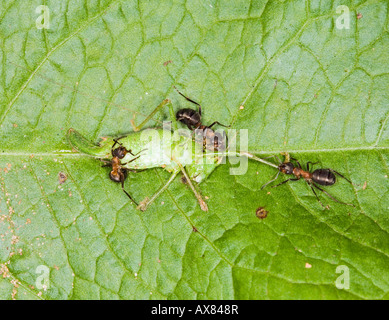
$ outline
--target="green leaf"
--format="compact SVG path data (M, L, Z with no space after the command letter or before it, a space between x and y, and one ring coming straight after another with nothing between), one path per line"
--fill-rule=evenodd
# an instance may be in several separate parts
M50 14L50 29L36 29L38 2L3 2L0 14L1 49L0 54L0 186L0 299L385 299L389 299L389 193L388 189L389 133L389 40L388 1L334 1L108 1L46 1ZM343 179L324 189L339 200L355 204L355 208L336 203L318 190L321 201L331 209L323 210L305 181L287 183L275 189L261 187L277 173L273 168L249 160L248 173L238 176L230 175L231 164L222 165L199 187L208 204L209 212L202 212L190 189L178 179L144 212L138 212L98 160L72 151L66 139L66 131L72 127L94 143L104 136L118 136L131 131L130 119L139 124L164 98L170 98L175 109L192 106L174 91L173 84L203 106L203 124L216 121L249 130L249 151L261 156L288 152L302 163L319 162L315 167L332 168L350 178L356 187ZM130 175L124 184L136 200L150 197L170 176L161 168ZM350 15L349 28L339 29L336 22L344 12L336 13L339 5L347 5ZM167 109L156 115L148 126L158 126L170 116ZM259 220L255 213L259 206L269 211L267 219ZM338 288L336 284L346 285L344 269L349 275L349 288ZM286 180L282 173L277 181Z

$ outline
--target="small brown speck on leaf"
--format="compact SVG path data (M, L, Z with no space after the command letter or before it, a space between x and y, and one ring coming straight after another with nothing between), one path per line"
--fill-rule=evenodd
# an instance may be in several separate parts
M266 211L264 207L259 207L256 211L256 215L259 219L263 219L267 217L268 213L268 211Z
M58 180L60 185L64 183L67 179L67 177L65 173L61 172L59 172L58 175Z
M365 181L363 185L362 189L365 190L367 186L367 181Z
M169 61L166 61L162 64L166 67L168 64L172 63L172 60L167 60Z
M362 18L364 16L360 13L357 13L357 18L358 20Z

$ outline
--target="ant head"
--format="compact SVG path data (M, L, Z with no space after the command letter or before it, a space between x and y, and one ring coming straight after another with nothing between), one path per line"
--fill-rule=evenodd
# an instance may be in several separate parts
M112 150L112 156L114 157L118 157L116 158L122 159L126 156L127 152L127 149L125 147L121 146L117 148Z
M199 113L195 110L187 108L183 109L180 109L176 114L176 119L186 125L191 126L195 126L200 123L201 117Z
M293 174L294 167L293 163L289 162L285 162L287 163L283 163L279 165L279 169L282 173L289 174Z

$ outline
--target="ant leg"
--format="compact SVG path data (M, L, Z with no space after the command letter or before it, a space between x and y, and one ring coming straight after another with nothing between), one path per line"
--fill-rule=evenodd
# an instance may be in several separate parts
M310 171L310 167L309 169L310 165L311 164L313 168L313 165L317 164L320 162L316 162L314 163L310 161L308 162L307 162L306 166L307 164L307 171Z
M192 190L198 201L200 206L201 210L206 211L208 211L208 207L204 200L203 200L201 196L197 191L191 181L185 169L182 165L182 164L175 160L184 176L188 184Z
M300 169L302 169L302 167L300 163L297 159L290 157L290 160L294 160L297 164Z
M134 131L140 131L145 124L150 120L151 120L154 115L161 109L166 105L169 105L171 115L173 114L174 116L174 110L173 112L172 106L169 99L166 99L162 101L162 103L157 106L145 119L139 126L136 126L133 119L130 121ZM171 118L173 119L174 118L175 120L175 116ZM175 126L176 128L176 125Z
M278 171L274 179L271 180L265 184L261 187L261 191L263 189L268 185L274 181L277 180L277 179L279 175L280 171Z
M198 113L199 111L200 118L201 116L201 105L195 101L189 98L182 93L174 86L173 86L176 91L183 97L188 101L198 106L199 110Z
M334 201L342 204L347 205L354 207L355 207L355 205L342 202L338 200L328 193L328 192L321 188L316 185L317 184L312 183L313 186L319 190L323 192L328 196Z
M228 125L224 125L217 121L213 122L210 126L207 127L210 128L216 124L217 124L224 127L228 128L232 127L230 125L226 126Z
M140 155L136 157L125 163L120 164L122 165L122 166L132 162L139 158L140 156Z
M126 137L127 136L123 136L113 139L114 143L115 142L113 146L112 145L112 149L116 144L122 145L123 144L119 142L119 140Z
M322 203L319 198L314 189L311 183L308 183L313 192L316 197L318 201L324 209L326 208ZM323 191L322 189L318 188L319 189L322 191ZM317 187L316 185L313 186Z
M291 178L289 179L288 179L284 181L277 185L273 186L272 187L272 188L277 187L288 182L289 181L297 181L300 179L298 178Z
M172 174L168 181L167 181L165 185L164 185L149 199L150 198L146 198L138 205L137 209L141 210L142 211L146 211L146 210L151 203L163 192L166 190L173 181L179 172L179 170L175 170Z
M355 186L356 186L354 183L347 178L343 176L343 175L336 171L332 169L327 169L334 173L338 175L347 181L351 184Z
M120 177L121 187L123 191L128 197L133 202L134 202L135 205L138 206L138 204L132 197L124 188L124 185L125 177L123 173L122 172Z

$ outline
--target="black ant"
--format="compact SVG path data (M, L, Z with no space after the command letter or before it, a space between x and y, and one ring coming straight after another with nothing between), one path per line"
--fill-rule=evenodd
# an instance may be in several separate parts
M112 140L115 142L111 148L112 160L101 160L106 163L102 167L109 167L107 166L113 167L109 174L110 179L116 183L120 183L123 191L130 199L133 202L138 206L138 204L132 197L124 188L124 182L127 177L127 171L136 172L140 172L135 170L125 168L122 166L133 161L134 161L140 157L139 153L145 150L143 150L136 154L133 154L131 150L132 149L128 150L117 141L122 138L124 137L120 137L120 138ZM124 158L127 154L128 153L135 157L129 161L122 164L120 160ZM114 149L117 144L121 145L118 148Z
M271 187L277 187L290 181L296 181L302 178L306 181L312 190L317 199L323 208L329 208L323 205L319 198L314 189L315 188L321 191L331 198L334 201L343 204L355 207L353 204L345 203L340 201L336 199L332 196L326 191L317 185L328 186L336 184L336 174L343 178L351 184L353 184L351 181L338 172L332 169L322 169L324 168L317 169L310 173L310 166L318 163L307 162L307 170L303 170L301 164L296 159L287 157L287 161L282 163L277 156L275 156L280 163L278 167L279 170L275 178L263 185L261 189L265 187L269 184L277 179L280 172L289 175L294 175L296 178L290 178L284 181L279 184ZM296 161L297 167L292 163L289 159Z
M217 121L213 122L210 126L206 126L201 123L201 105L195 101L187 97L182 93L174 86L177 92L188 101L198 106L198 111L188 108L180 109L176 114L176 119L181 122L185 124L188 128L196 133L197 130L202 130L203 142L204 145L207 149L225 151L225 145L224 141L226 137L224 133L224 137L220 137L212 128L215 124L228 128L231 126L224 125ZM214 147L209 147L209 142L213 141Z

